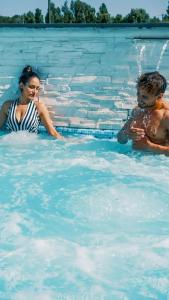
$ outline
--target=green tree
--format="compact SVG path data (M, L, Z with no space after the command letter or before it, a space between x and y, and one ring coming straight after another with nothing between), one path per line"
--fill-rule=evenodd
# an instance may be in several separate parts
M168 2L168 6L166 11L167 13L168 18L169 16L169 0Z
M38 7L35 11L35 23L44 23L44 19L42 13L42 12Z
M168 2L168 6L166 12L166 14L162 16L162 21L165 22L169 22L169 0Z
M96 18L95 13L95 8L92 7L84 2L83 2L79 0L74 1L72 0L70 4L70 9L72 13L73 17L75 23L91 23L95 22Z
M113 16L112 22L113 20L113 23L123 23L124 21L124 19L122 15L121 14L117 14L114 18Z
M109 14L106 6L103 2L99 8L99 12L97 14L97 22L100 23L110 23L111 19L110 14Z
M85 3L84 4L84 11L85 19L86 23L94 23L96 21L95 8L94 8L89 5Z
M70 7L70 9L75 19L75 1L71 0Z
M131 9L130 13L126 16L126 21L129 23L146 23L150 21L150 18L148 14L145 10L140 8L141 9Z
M74 22L74 18L73 14L68 5L68 1L65 1L63 7L62 5L62 9L61 9L63 13L63 22L66 23L72 23Z
M160 23L161 22L159 18L155 17L154 17L150 19L150 23Z
M58 23L62 22L62 20L61 9L58 7L56 8L54 3L51 2L50 5L50 11L51 23ZM49 14L48 11L45 17L45 22L48 23L49 23Z
M30 11L22 16L24 16L24 23L35 23L35 17L33 13L33 12Z
M11 17L11 23L20 24L24 23L24 16L22 15L15 15Z
M163 15L162 18L162 22L169 22L169 16L165 15Z
M0 23L11 23L11 18L7 16L0 16Z
M78 23L86 23L84 11L84 7L83 2L82 2L79 0L78 0L74 2L74 12L75 22Z
M120 14L113 16L110 15L106 6L105 3L102 3L96 15L95 9L88 4L80 0L71 0L69 7L68 0L65 0L64 4L61 8L59 7L55 7L54 3L50 2L50 8L51 16L50 14L51 23L62 23L60 22L69 23L128 23L141 23L148 22L157 23L161 22L159 18L156 17L150 18L147 12L143 8L137 9L132 9L128 15L124 17ZM15 24L24 23L43 23L44 21L41 9L37 8L34 15L31 11L22 15L15 15L11 17L5 16L0 16L0 23L17 23ZM168 5L166 10L166 14L162 16L162 22L169 22L169 0ZM48 11L45 17L45 22L49 24L49 16Z

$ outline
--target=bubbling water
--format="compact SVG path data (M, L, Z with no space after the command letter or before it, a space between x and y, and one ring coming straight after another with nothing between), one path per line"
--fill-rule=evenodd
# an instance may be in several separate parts
M1 236L0 261L0 299L7 300L35 300L48 300L65 299L75 300L84 299L92 300L113 299L117 300L126 299L167 299L168 295L169 275L169 241L168 237L169 215L168 190L169 166L167 157L163 156L142 155L131 150L131 145L121 146L115 140L98 140L94 138L69 137L65 142L54 140L43 135L37 136L27 133L14 133L1 137L0 162L1 166L0 187L1 200L0 209L1 222L0 226Z

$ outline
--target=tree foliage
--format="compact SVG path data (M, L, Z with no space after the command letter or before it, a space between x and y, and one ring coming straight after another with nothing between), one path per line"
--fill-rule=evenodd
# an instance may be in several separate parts
M55 5L52 1L50 4L50 22L53 23L61 23L62 21L61 9L59 7L55 7ZM47 23L49 23L49 13L48 11L45 17L46 24Z
M65 1L63 6L62 7L61 12L62 10L63 16L63 22L66 23L73 23L74 21L74 17L73 13L69 7L68 2L69 1Z
M150 20L150 18L148 14L145 10L140 8L141 9L131 9L130 13L126 16L126 21L129 23L148 23Z
M13 15L15 16L11 17L11 23L22 24L24 23L24 15Z
M150 23L160 23L160 19L156 17L154 17L150 19Z
M166 14L163 15L161 20L157 17L150 18L149 14L147 13L145 9L139 8L141 9L131 9L130 13L125 16L118 14L115 16L111 16L104 2L101 4L98 12L90 5L80 0L65 0L65 1L62 7L55 7L55 3L50 2L50 17L48 10L44 19L41 9L37 8L34 12L30 11L22 15L15 15L11 17L5 16L0 16L0 23L17 23L15 24L24 23L50 23L48 22L55 23L146 23L150 22L154 23L165 22L169 22L169 0L168 2L168 6L166 10Z
M70 4L70 9L72 13L73 17L73 21L76 23L94 23L96 18L95 15L95 8L92 7L88 4L79 0L74 1L72 0Z
M0 16L0 23L6 24L7 23L12 23L11 17L4 16Z
M106 6L103 2L99 8L99 12L97 14L97 22L100 23L110 23L110 18L111 20L110 14L109 14Z
M165 22L169 22L169 0L168 2L168 6L166 10L166 14L162 16L162 20Z
M124 19L122 15L120 14L115 15L117 16L110 18L112 19L112 23L123 23L124 21Z
M24 14L24 23L35 23L35 16L33 12L29 11L28 13Z
M35 23L44 23L44 16L43 18L42 12L38 7L35 11Z

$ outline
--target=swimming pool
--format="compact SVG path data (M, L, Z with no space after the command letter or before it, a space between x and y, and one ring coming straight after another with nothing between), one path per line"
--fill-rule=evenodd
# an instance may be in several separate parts
M136 89L135 91L136 80L140 73L158 70L168 79L169 77L169 42L168 26L164 27L149 28L127 27L122 28L118 27L98 28L93 27L75 28L70 27L62 28L17 28L0 27L0 52L1 56L0 73L0 106L4 100L17 98L18 78L25 65L31 65L36 68L42 79L42 93L40 98L45 102L53 113L54 122L56 126L63 126L83 128L91 128L115 130L121 128L123 121L128 116L128 112L136 103ZM166 93L166 98L169 97L168 89Z
M0 136L0 162L1 170L0 174L1 216L0 230L1 234L0 263L0 300L7 300L80 300L128 300L169 299L169 238L168 234L169 222L168 182L169 178L169 158L162 155L158 156L131 151L131 145L120 146L115 139L97 139L90 136L68 137L66 142L54 140L43 134L37 135L21 132Z

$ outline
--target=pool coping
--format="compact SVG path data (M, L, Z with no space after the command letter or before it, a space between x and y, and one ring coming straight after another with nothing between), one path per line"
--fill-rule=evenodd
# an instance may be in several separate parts
M162 23L114 23L110 24L104 23L52 23L48 24L44 23L28 23L24 24L14 23L0 23L0 27L11 27L17 28L15 27L38 28L83 28L91 28L89 27L96 28L123 28L130 27L143 28L162 27L169 27L169 22L166 22Z

